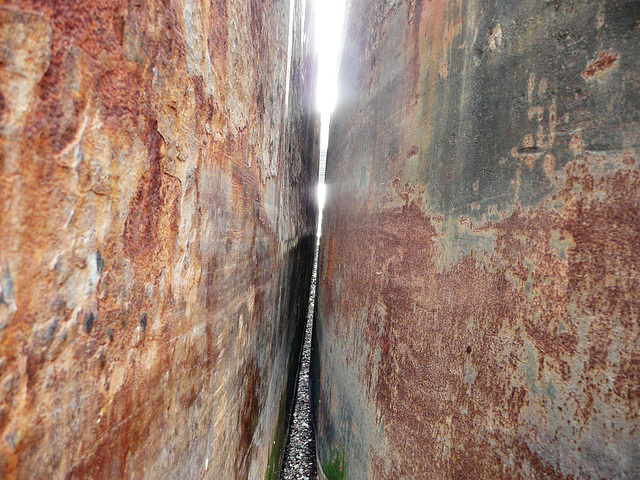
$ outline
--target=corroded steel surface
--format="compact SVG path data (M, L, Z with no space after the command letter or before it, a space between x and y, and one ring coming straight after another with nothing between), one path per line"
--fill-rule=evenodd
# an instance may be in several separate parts
M352 1L348 3L347 44L341 63L341 101L332 124L327 165L328 198L323 229L312 388L320 465L326 478L381 479L640 478L640 464L640 4L623 0L595 2L525 0L521 2L466 0L387 2Z
M172 478L262 478L274 476L281 464L282 437L297 357L312 262L315 214L310 193L317 165L313 80L315 73L309 48L310 9L300 0L292 9L289 1L121 0L3 0L0 12L0 477L5 479Z

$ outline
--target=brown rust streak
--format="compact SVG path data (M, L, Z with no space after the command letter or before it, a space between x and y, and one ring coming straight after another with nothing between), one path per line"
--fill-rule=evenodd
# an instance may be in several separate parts
M599 52L597 59L589 61L586 67L582 73L583 78L588 81L602 76L616 65L618 61L618 54L609 52Z
M236 469L239 478L248 478L248 472L249 466L248 459L253 440L253 436L258 422L259 412L259 399L261 395L261 381L260 372L255 362L247 362L242 367L239 376L242 382L242 386L241 390L244 396L240 410L243 414L238 417L239 446L240 452L237 458Z

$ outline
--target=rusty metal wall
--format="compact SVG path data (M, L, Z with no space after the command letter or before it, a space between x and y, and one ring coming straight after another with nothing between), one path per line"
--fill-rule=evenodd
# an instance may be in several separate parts
M3 0L0 6L0 477L6 479L165 479L276 478L281 463L283 435L295 378L313 254L315 218L311 188L317 176L317 120L313 112L315 68L310 40L311 12L306 1L108 0Z
M625 0L580 1L564 0L439 0L383 1L349 0L346 43L341 62L339 106L332 121L326 171L328 188L323 230L312 379L312 391L320 464L327 479L517 479L640 479L640 2Z

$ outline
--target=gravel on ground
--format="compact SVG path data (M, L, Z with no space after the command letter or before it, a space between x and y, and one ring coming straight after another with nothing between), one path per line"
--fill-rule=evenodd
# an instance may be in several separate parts
M309 386L309 372L311 348L311 343L316 286L317 266L317 246L316 251L307 316L304 342L296 395L296 402L289 432L289 437L285 451L284 465L282 471L282 480L317 480L316 453L316 446L311 421Z

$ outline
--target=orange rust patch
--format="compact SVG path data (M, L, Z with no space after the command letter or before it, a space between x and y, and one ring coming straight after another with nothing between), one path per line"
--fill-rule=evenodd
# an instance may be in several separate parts
M419 149L420 148L416 145L413 145L408 151L406 155L406 158L410 158L418 153Z
M609 52L600 52L597 59L588 62L587 66L582 73L583 78L588 81L596 78L600 78L607 72L617 64L618 60L618 54Z
M446 63L442 63L439 70L439 74L441 78L445 78L445 80L448 76L449 71L448 70L448 64Z

